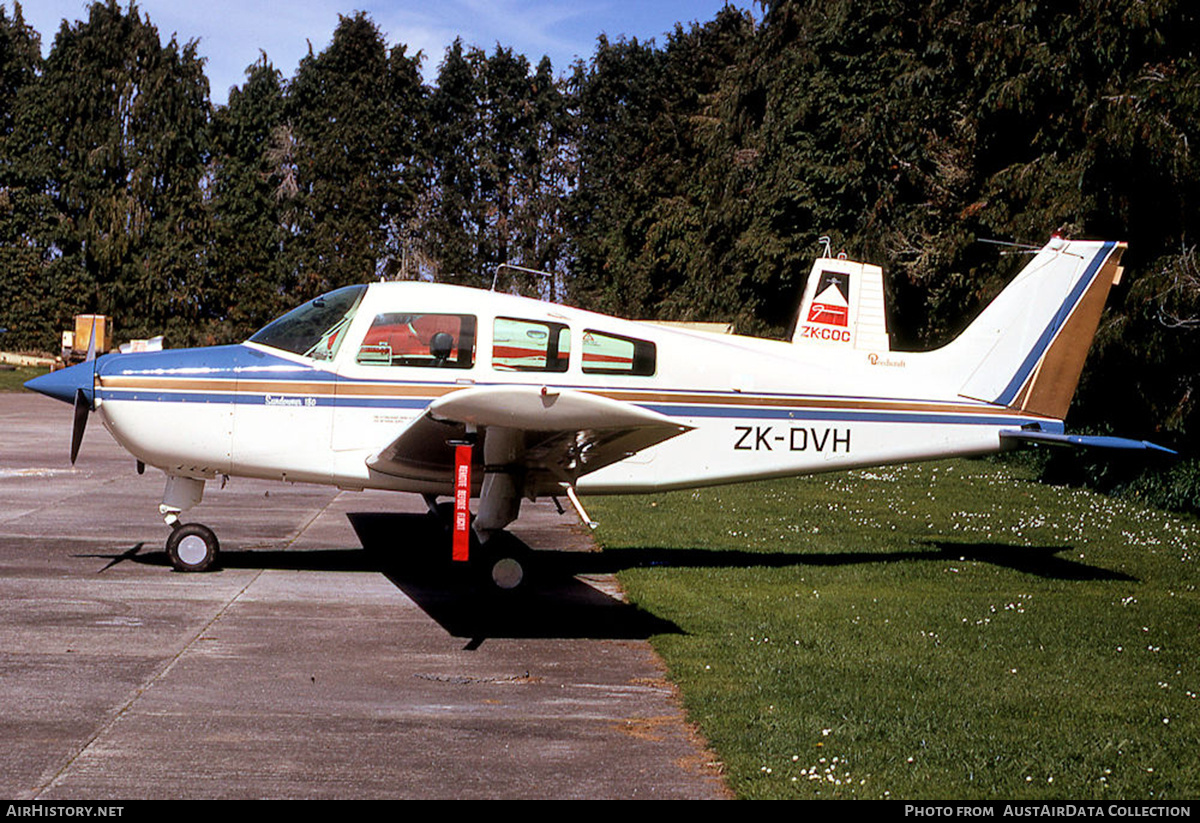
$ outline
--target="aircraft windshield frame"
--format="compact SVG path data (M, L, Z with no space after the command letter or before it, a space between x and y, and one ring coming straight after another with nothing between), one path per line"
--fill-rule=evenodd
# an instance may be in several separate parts
M276 319L248 339L252 342L322 361L334 360L367 289L367 285L356 285L335 290L312 300Z

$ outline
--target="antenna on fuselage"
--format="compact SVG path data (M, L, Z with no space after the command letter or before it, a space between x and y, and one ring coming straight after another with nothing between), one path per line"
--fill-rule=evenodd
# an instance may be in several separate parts
M976 238L977 242L992 245L1013 249L1013 251L1005 251L1001 252L1002 255L1013 254L1033 254L1041 251L1042 246L1037 246L1030 244L986 238Z
M491 287L491 291L495 292L500 270L506 268L522 272L538 275L552 279L554 275L548 272L507 263L502 263L497 266L495 270Z

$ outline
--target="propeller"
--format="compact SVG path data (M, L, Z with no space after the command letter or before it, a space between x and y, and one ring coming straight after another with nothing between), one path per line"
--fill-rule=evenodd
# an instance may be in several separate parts
M96 317L92 319L92 334L84 362L36 377L26 382L24 387L50 397L73 404L74 408L71 450L70 457L73 465L76 461L89 415L95 408L95 388L98 370L96 331Z
M91 409L91 405L82 389L77 389L74 402L74 415L70 459L71 465L75 464Z
M90 412L94 409L94 399L90 399L82 388L77 388L74 397L74 413L70 460L73 466L77 457ZM91 331L88 348L84 363L92 363L92 386L95 386L96 362L96 318L93 314Z

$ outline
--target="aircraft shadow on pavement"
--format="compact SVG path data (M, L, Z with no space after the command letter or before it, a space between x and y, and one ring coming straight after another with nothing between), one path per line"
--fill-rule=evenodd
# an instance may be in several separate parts
M427 514L366 512L347 515L364 549L222 550L220 567L241 568L382 573L452 636L471 638L468 648L476 647L487 638L555 638L644 639L656 634L682 633L677 625L609 596L575 577L608 574L631 568L772 568L893 563L905 561L944 562L978 561L1051 580L1137 580L1126 574L1057 556L1071 546L1028 546L989 542L925 541L927 547L898 552L845 551L829 553L773 552L646 547L597 552L537 550L529 590L518 596L496 595L468 569L449 561L449 536L443 522ZM117 555L89 555L109 558L104 570L126 559L146 565L170 565L164 551L141 553L141 543Z
M1071 546L1029 546L990 542L962 542L931 540L922 543L931 548L899 552L761 552L689 548L640 547L593 552L538 551L538 573L534 586L543 589L560 588L575 575L610 574L633 568L708 568L834 566L915 561L939 562L970 561L986 563L1048 579L1137 581L1129 574L1057 556ZM397 586L442 589L461 594L474 587L469 576L446 561L448 535L429 515L376 513L348 514L366 551L339 549L315 550L223 550L220 567L385 573ZM147 565L167 566L171 564L164 551L141 553L143 542L119 554L80 555L110 559L101 572L126 559ZM603 600L614 600L584 584L573 581Z
M362 543L362 549L221 549L216 569L259 569L381 573L451 635L470 639L473 648L487 638L552 638L645 639L656 634L681 633L679 626L615 598L574 577L591 564L576 561L595 554L585 552L537 551L528 590L516 595L498 595L469 569L450 561L450 536L441 521L427 514L367 512L346 515ZM143 551L143 542L117 553L80 555L108 559L101 572L127 560L143 565L170 567L165 550Z
M910 561L940 562L971 561L981 562L1048 579L1065 580L1137 580L1127 574L1057 556L1060 552L1071 551L1071 546L1028 546L989 542L959 542L930 540L923 543L931 548L896 552L847 551L814 553L796 552L767 552L649 547L609 550L582 562L578 570L596 573L651 567L704 568L842 566Z
M680 633L678 626L608 595L575 578L580 571L577 560L592 555L588 552L536 551L528 589L518 595L497 594L468 567L449 561L450 536L442 521L427 514L367 512L347 515L373 565L451 635L476 639L504 637L563 638L645 639L655 634Z

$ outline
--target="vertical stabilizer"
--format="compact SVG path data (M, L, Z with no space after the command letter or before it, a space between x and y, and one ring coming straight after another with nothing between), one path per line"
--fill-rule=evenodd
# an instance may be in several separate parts
M1126 244L1110 242L1070 241L1054 238L957 339L943 349L970 371L959 393L963 396L1060 419L1066 416L1111 286L1120 279L1119 261Z
M847 260L826 257L816 260L809 276L792 335L793 344L815 344L842 348L886 352L890 350L886 321L882 271L879 267Z

